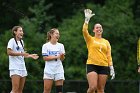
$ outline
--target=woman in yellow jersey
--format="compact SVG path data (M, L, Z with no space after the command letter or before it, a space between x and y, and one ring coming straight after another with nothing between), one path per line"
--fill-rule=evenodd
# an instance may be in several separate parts
M138 71L140 74L140 37L138 41L137 51L137 55L138 67Z
M110 75L113 77L110 79L114 79L115 77L114 67L113 66L111 54L111 47L109 41L103 38L102 37L103 29L100 23L95 24L93 31L95 34L96 35L92 36L88 33L88 25L90 18L94 15L90 9L86 9L84 10L85 16L85 21L83 27L83 35L86 42L87 47L88 51L88 57L86 65L87 78L89 86L87 93L95 93L96 90L97 92L98 93L104 93L104 90L107 79L110 70Z

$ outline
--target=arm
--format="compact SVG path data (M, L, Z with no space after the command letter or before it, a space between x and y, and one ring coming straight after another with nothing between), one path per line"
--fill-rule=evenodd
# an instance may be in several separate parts
M109 41L107 44L107 57L109 66L112 66L113 65L112 60L111 51L111 47Z
M7 54L11 56L24 56L25 58L29 58L38 59L39 56L36 54L31 54L24 52L16 52L9 48L7 50Z
M43 56L43 60L46 61L56 60L60 58L60 55L56 56Z
M65 54L61 53L63 54L60 54L60 59L62 62L65 58Z
M112 75L111 80L115 78L115 73L112 60L111 51L111 47L109 42L106 43L108 43L107 46L107 57L110 70L110 75L111 77Z
M29 55L28 53L24 52L16 52L14 51L10 48L7 49L7 54L11 56L24 56L25 57Z
M56 60L61 57L59 56L61 55L55 55L57 56L53 55L50 55L49 51L51 50L48 50L48 47L50 47L46 44L45 43L42 47L42 52L43 60L46 61Z
M138 71L140 74L140 39L139 37L137 48L137 57L138 67Z
M85 9L84 11L85 15L85 21L83 25L83 30L82 28L84 38L86 42L91 38L89 38L90 36L88 32L88 24L90 20L90 18L94 15L96 15L91 13L93 12L89 9Z
M25 57L27 58L38 59L40 57L36 54L29 54L29 55Z
M11 56L27 56L29 54L27 53L16 51L14 51L14 46L15 40L13 38L9 40L7 47L7 54Z
M86 42L90 39L87 37L91 37L90 36L88 32L88 24L86 23L84 23L82 31L83 31L83 35Z

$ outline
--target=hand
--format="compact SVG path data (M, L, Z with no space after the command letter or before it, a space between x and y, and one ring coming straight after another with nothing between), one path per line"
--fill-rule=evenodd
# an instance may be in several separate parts
M28 56L34 59L38 59L40 57L36 54L31 54Z
M92 15L92 10L88 9L86 9L84 10L85 16L85 23L87 23L88 24L90 19L94 14L95 16L94 12Z
M112 66L110 66L110 75L111 77L112 75L111 80L115 78L115 74L114 67Z
M62 62L65 58L65 55L63 54L64 53L60 54L60 59Z
M140 67L138 67L138 73L140 73Z

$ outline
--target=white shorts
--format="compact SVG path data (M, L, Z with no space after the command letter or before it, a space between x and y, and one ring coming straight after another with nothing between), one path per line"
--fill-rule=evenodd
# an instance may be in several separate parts
M25 70L10 70L10 77L13 75L18 75L22 77L23 77L27 76L27 71Z
M54 81L61 80L65 80L64 73L52 74L44 73L43 79L53 79Z

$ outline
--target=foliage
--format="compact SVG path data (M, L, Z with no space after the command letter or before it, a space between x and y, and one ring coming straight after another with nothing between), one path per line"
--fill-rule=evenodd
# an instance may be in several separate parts
M63 22L59 27L60 32L61 36L60 41L61 42L65 45L66 55L66 57L63 64L64 64L65 72L66 79L80 79L85 78L85 70L86 56L87 56L85 52L86 52L86 45L84 44L84 40L82 36L82 26L83 20L82 18L83 16L79 11L76 15L69 19L63 20Z
M135 25L135 20L133 20L134 14L133 16L132 8L133 2L128 0L123 3L120 3L116 4L117 0L113 0L111 1L106 1L105 5L101 6L102 5L87 4L87 6L85 7L92 9L95 13L96 14L91 20L89 26L89 33L93 35L92 30L94 24L96 23L100 23L103 25L104 31L104 38L107 38L110 42L112 46L112 55L115 68L117 75L116 74L116 79L131 79L137 77L137 74L134 75L129 77L126 76L131 75L131 72L136 72L136 48L137 36L139 33L137 25ZM63 20L63 23L59 25L60 34L61 34L60 42L64 43L66 51L66 58L64 61L65 74L67 79L85 79L85 65L87 58L87 51L85 42L82 35L82 27L84 20L84 15L83 13L84 7L81 7L81 9L78 9L76 13L73 16ZM48 11L52 6L52 4L44 5L44 0L40 0L42 1L38 4L37 4L32 8L30 7L29 9L32 14L31 18L26 17L21 20L20 19L20 24L23 26L25 34L25 38L24 38L26 49L29 53L36 53L40 55L41 56L41 48L43 44L44 42L45 44L45 35L47 30L51 28L49 24L50 20L54 18L53 16L48 16L48 14L44 11ZM40 59L33 63L32 62L28 62L26 63L30 73L35 74L41 71L44 65L42 61L42 58L40 56ZM36 72L30 71L32 67L37 70ZM5 38L10 36L4 36L8 34L5 33L2 37ZM3 44L1 41L1 50L3 51ZM25 59L28 61L34 61L31 59ZM31 75L29 78L32 77ZM2 41L5 42L7 41ZM121 40L121 45L120 43ZM7 57L2 57L5 58ZM123 70L118 70L121 69Z
M48 22L53 18L52 16L48 16L45 12L46 11L51 7L51 4L45 5L44 4L44 0L41 0L39 4L35 5L33 8L29 8L29 9L32 13L34 16L31 18L25 18L21 20L20 21L22 26L23 26L25 34L25 38L24 41L26 45L26 48L29 53L36 53L41 57L38 60L26 59L27 62L26 63L29 75L28 78L31 79L42 79L44 66L44 61L42 59L41 55L41 51L43 43L47 42L46 41L45 39L46 37L44 33L51 27L45 23ZM32 62L33 61L35 62ZM34 77L35 76L37 77Z
M106 0L101 6L100 4L88 3L84 6L80 3L79 8L72 8L72 6L68 6L64 3L59 4L56 1L51 3L48 1L41 0L40 2L30 7L28 13L30 10L30 15L23 18L19 21L24 30L24 41L27 52L31 53L35 53L39 54L40 58L38 60L28 59L25 60L28 71L28 75L27 80L38 80L38 79L42 80L43 74L44 62L41 56L41 49L42 45L46 42L46 32L53 26L57 26L60 32L61 37L60 38L60 42L64 44L66 52L66 57L63 63L65 71L65 76L66 80L86 80L86 68L85 66L87 58L87 50L85 42L82 33L82 28L84 21L84 13L83 11L85 7L91 9L96 15L90 20L89 27L89 32L92 36L94 34L92 30L95 23L101 23L103 27L104 31L103 36L104 38L108 39L111 44L112 48L112 56L116 74L116 80L122 80L126 79L129 80L134 79L136 80L140 78L137 72L137 64L136 57L137 41L140 34L139 19L138 15L139 15L138 9L139 5L135 3L137 0L131 1L133 0ZM1 68L0 73L0 79L9 79L8 62L8 57L6 53L6 48L8 40L11 38L11 33L9 29L0 34L0 49L1 53L0 66ZM54 11L53 9L57 9L56 5L63 5L65 9L63 11L62 7L58 8L58 12ZM30 89L37 90L37 86L31 84ZM55 19L60 18L61 17L61 22L56 21ZM6 87L0 87L2 88L6 90ZM56 17L57 13L58 13L59 17ZM136 9L137 11L133 10ZM138 5L136 6L133 5Z
M11 32L9 31L5 31L7 32L3 35L0 35L1 38L0 39L1 43L0 41L0 47L1 45L0 49L1 53L0 64L0 70L1 68L0 72L1 74L0 75L0 79L5 79L3 80L8 79L5 77L9 77L9 69L8 71L9 67L8 69L9 65L7 51L7 43L10 38L11 36ZM8 36L9 38L7 38Z
M112 53L113 61L116 73L116 79L136 79L137 75L136 68L137 70L136 53L136 47L139 31L134 29L135 28L136 28L133 18L132 8L130 7L133 3L131 1L131 4L128 0L123 4L116 4L116 1L112 1L106 2L106 5L104 6L89 4L88 3L87 8L93 9L96 15L91 19L89 27L89 31L92 35L91 31L93 27L93 23L100 23L103 25L104 31L104 35L103 37L109 40L112 46ZM84 79L85 72L84 65L83 63L81 65L81 62L85 62L87 57L87 53L86 48L84 41L82 37L82 33L80 32L82 28L83 20L84 19L81 13L82 12L77 12L73 17L67 20L64 20L62 24L59 27L60 30L62 35L61 36L61 40L64 44L66 48L66 53L65 68L66 75L68 79L75 78L82 78ZM80 71L83 74L79 75ZM130 74L134 73L133 74L133 75Z

